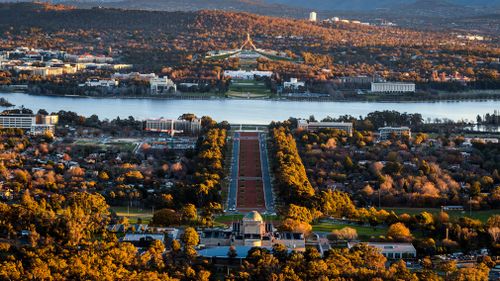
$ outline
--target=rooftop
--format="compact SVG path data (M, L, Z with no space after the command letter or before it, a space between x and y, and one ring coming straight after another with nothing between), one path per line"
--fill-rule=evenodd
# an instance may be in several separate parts
M394 243L374 242L367 242L366 244L369 246L374 247L380 250L385 253L388 252L416 252L416 250L414 246L410 243ZM353 242L348 243L348 245L349 249L353 247L359 243Z

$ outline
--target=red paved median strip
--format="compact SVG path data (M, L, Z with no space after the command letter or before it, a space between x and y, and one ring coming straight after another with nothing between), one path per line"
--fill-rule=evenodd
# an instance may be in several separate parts
M258 138L258 133L242 132L240 135L239 169L238 181L237 204L237 209L242 211L253 210L265 210L265 204L263 190L262 175L260 157L260 146Z

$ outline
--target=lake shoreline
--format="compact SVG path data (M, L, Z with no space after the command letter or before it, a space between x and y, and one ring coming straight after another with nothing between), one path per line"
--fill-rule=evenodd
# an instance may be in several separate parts
M154 118L176 118L186 113L192 113L198 116L210 116L215 120L225 120L232 123L250 124L268 124L273 121L283 121L291 117L300 118L308 118L312 115L319 119L329 116L335 118L346 115L355 116L366 116L369 112L392 110L404 113L420 113L424 119L435 119L459 121L464 120L471 121L476 120L477 115L482 116L500 109L500 100L491 100L483 99L479 100L415 101L396 102L392 101L377 102L355 101L312 101L274 100L213 99L201 100L197 102L193 100L135 97L106 97L37 95L16 92L0 93L0 97L4 98L17 107L24 107L36 111L44 108L47 112L72 111L83 116L97 115L101 118L115 119L116 117L125 118L132 116L139 120Z
M289 102L303 102L307 103L314 102L320 102L349 103L353 102L370 103L428 103L451 102L488 101L500 101L500 90L493 90L493 94L486 93L482 94L480 93L477 95L487 95L480 97L474 97L470 95L458 98L451 98L447 97L439 98L407 99L397 99L396 96L377 96L377 99L370 99L375 96L369 96L365 98L336 98L332 97L324 98L305 98L283 97L278 98L274 97L259 98L227 97L212 95L201 95L199 96L186 94L185 96L119 96L115 95L103 96L73 95L41 94L28 92L28 91L19 92L5 91L0 90L1 94L21 93L33 96L53 97L72 98L90 99L139 100L222 100L220 101L231 100L249 101L254 100L266 101ZM459 95L464 92L455 94Z

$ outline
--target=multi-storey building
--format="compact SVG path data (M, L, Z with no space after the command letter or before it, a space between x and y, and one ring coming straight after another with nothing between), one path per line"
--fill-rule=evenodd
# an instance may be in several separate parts
M104 87L106 88L115 87L119 85L119 83L117 80L113 79L89 79L82 85L80 86L95 87Z
M390 82L382 82L380 83L375 82L371 83L371 92L376 93L400 93L415 92L416 88L414 83L410 83Z
M305 87L305 82L299 82L297 78L291 78L290 81L286 82L283 83L283 87L286 89L293 90L297 90L301 87Z
M411 129L408 127L381 127L383 128L379 128L379 140L387 140L391 138L394 135L399 138L403 136L407 136L411 139Z
M240 79L249 80L253 79L257 76L264 77L271 77L273 73L274 72L268 71L261 71L253 70L255 71L235 70L228 70L224 71L224 77L230 77L234 79Z
M152 119L146 120L145 130L155 132L164 132L173 134L174 133L182 133L188 135L198 135L201 130L201 119L195 119L191 121L189 120L185 120L165 119L162 118L158 119Z
M170 92L175 92L177 91L177 87L175 83L167 77L162 77L158 78L154 78L150 79L150 84L151 94L158 94Z
M312 122L305 120L299 120L298 123L298 127L299 129L303 129L309 131L316 131L320 129L337 129L346 131L349 135L352 135L353 131L353 124L349 122Z
M48 131L55 133L55 126L58 122L58 115L44 115L22 114L0 114L0 128L13 128L22 129L28 131L32 134L42 134Z
M372 242L368 242L367 245L376 248L382 255L391 260L408 259L413 259L417 257L417 252L414 246L410 243L386 243ZM348 242L348 248L350 249L360 243L354 242Z

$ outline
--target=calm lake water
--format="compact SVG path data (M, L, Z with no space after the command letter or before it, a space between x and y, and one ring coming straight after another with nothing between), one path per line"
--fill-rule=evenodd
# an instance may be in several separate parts
M306 118L313 114L318 120L328 116L335 117L341 115L349 114L353 116L364 116L372 111L391 110L410 113L421 113L425 119L430 118L445 118L453 120L475 120L478 114L483 115L500 109L500 101L423 102L414 102L396 103L392 102L382 103L356 102L307 102L264 100L176 100L142 99L97 98L69 97L37 96L23 93L0 93L0 97L5 98L18 107L22 105L36 112L39 109L44 109L50 112L56 112L60 110L73 111L81 115L88 116L95 114L101 119L113 119L117 117L124 118L130 116L141 119L165 117L166 118L176 118L184 113L193 113L199 116L208 115L218 121L226 120L232 123L268 124L272 121L280 121L288 119L289 117Z

